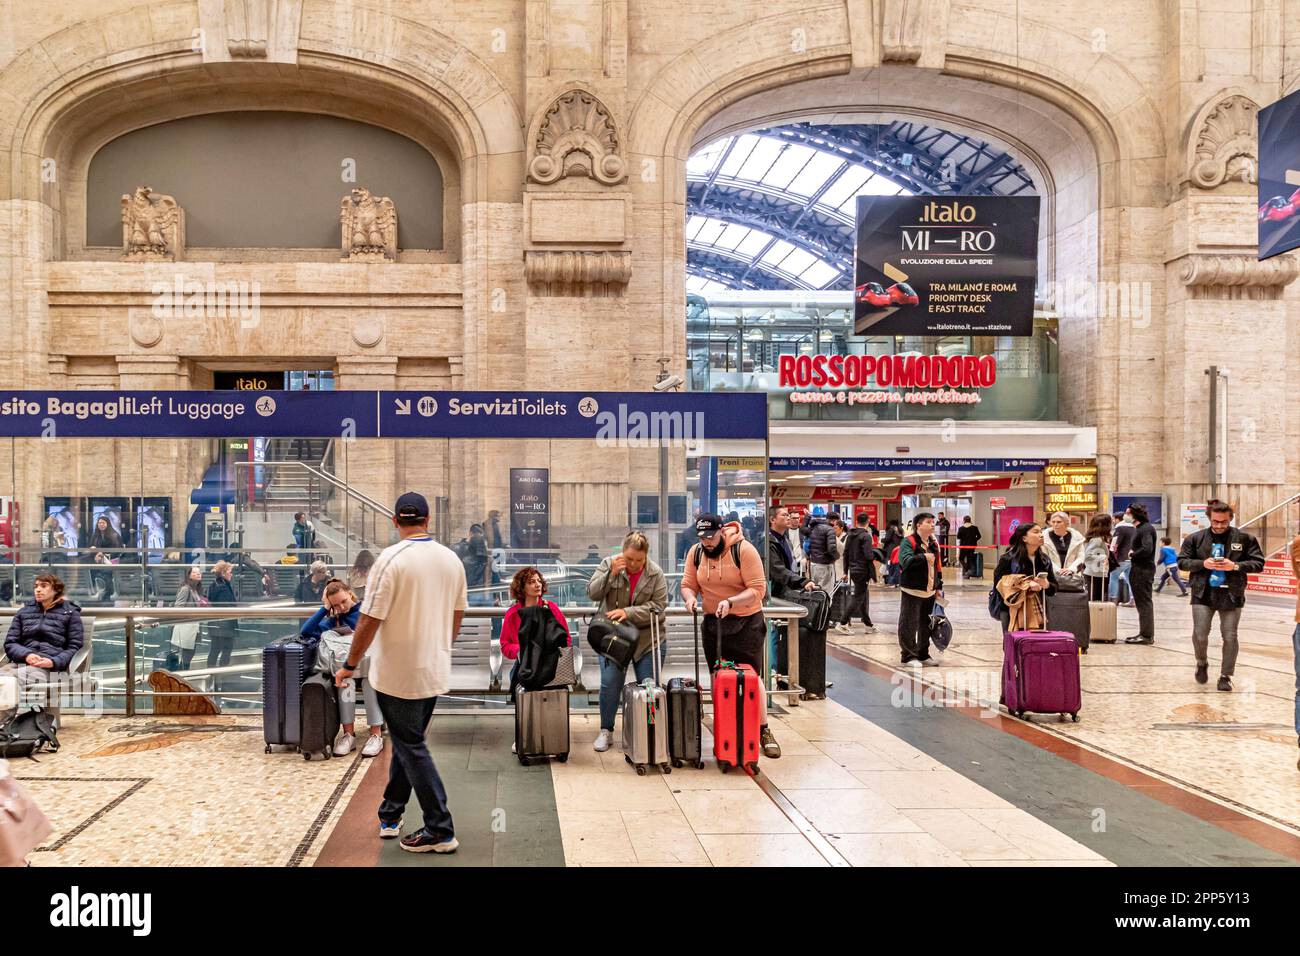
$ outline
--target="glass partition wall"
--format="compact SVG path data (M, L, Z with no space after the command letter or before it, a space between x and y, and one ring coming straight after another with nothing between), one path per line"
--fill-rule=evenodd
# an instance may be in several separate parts
M694 539L694 520L703 510L721 513L761 546L767 478L765 441L741 441L695 444L613 440L335 439L299 460L292 439L279 438L255 461L230 439L84 438L4 438L0 440L0 603L10 608L1 624L6 632L16 607L32 599L35 576L48 570L64 581L66 598L80 606L91 652L78 666L99 710L149 714L170 692L152 675L166 671L201 693L207 712L236 713L261 709L261 649L271 641L297 633L329 575L343 578L364 595L367 563L398 538L390 515L395 494L412 489L426 495L434 537L457 552L466 568L471 611L453 650L453 676L459 693L504 693L512 663L502 659L497 638L516 572L537 567L547 581L547 597L573 612L570 625L579 646L593 604L587 584L602 560L618 554L629 530L641 530L650 542L650 558L665 570L672 602L678 602L682 555ZM669 621L666 672L691 673L695 663L690 618ZM598 663L588 650L581 669L586 690L599 689ZM218 610L224 588L212 587L227 566L235 611ZM176 709L174 700L157 713L201 713Z

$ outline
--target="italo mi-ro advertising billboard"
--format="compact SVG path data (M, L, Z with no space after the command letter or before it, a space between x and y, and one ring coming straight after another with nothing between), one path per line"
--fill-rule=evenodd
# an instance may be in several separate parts
M1039 197L858 196L857 209L854 334L934 336L957 335L1032 335L1039 213Z

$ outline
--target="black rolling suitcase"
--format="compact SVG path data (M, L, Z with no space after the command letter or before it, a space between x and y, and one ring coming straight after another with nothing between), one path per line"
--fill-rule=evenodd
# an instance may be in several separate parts
M852 585L841 582L836 584L831 596L830 622L835 624L846 623L850 622L850 611L852 603L853 591Z
M1090 644L1091 624L1087 590L1062 590L1058 589L1057 593L1046 598L1047 619L1052 630L1068 632L1075 637L1081 652L1086 653Z
M295 635L274 641L264 648L262 674L264 737L268 754L274 746L297 747L301 728L300 702L302 684L314 665L316 654L316 643L305 642Z
M831 597L825 591L815 589L797 592L791 596L793 600L808 609L808 615L798 620L799 631L798 652L799 673L798 682L808 697L824 697L826 689L826 656L827 630L831 617Z
M983 578L983 557L982 552L977 549L970 553L968 559L968 566L969 570L968 577L975 579Z
M309 677L303 682L300 692L300 711L301 719L298 748L307 761L319 753L328 759L332 756L332 749L340 727L338 697L333 674L316 673Z
M685 764L691 764L701 770L704 766L702 755L702 696L699 678L699 631L698 616L693 615L695 679L674 677L667 683L667 703L669 738L669 753L672 766L678 768Z

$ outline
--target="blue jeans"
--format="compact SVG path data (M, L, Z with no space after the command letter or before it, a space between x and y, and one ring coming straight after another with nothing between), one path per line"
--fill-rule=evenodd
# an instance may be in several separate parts
M1123 561L1115 571L1111 572L1109 587L1109 598L1113 601L1118 601L1120 594L1120 581L1122 578L1126 585L1129 583L1129 575L1131 567L1131 561ZM1132 595L1132 590L1130 585L1130 599Z
M378 814L381 822L401 823L413 788L423 813L423 829L436 839L448 839L454 836L453 820L447 806L447 795L425 740L425 734L436 704L436 697L421 699L398 698L377 691L379 705L388 728L393 747L389 779Z
M599 701L601 729L613 731L626 679L626 668L621 668L602 656L600 660L601 674L601 683ZM651 652L647 652L641 659L633 661L633 668L637 682L653 677L653 661Z
M1293 633L1293 637L1294 661L1296 673L1295 723L1297 734L1300 737L1300 623L1298 623Z

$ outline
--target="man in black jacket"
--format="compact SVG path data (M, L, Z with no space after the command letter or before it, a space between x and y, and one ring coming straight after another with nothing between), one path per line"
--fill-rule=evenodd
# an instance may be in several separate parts
M959 559L964 577L972 577L972 559L976 553L974 550L982 536L979 528L972 523L972 518L968 514L955 534L959 547Z
M855 527L848 531L845 543L845 569L852 584L852 602L849 609L849 617L861 615L866 633L876 633L876 628L871 624L869 606L869 582L875 578L874 541L870 528L867 512L861 512L857 517Z
M814 582L795 572L793 550L788 537L788 531L798 526L785 507L774 507L769 514L769 530L767 538L768 570L772 597L783 600L792 601L796 592L814 589ZM769 627L769 658L772 669L779 674L785 674L788 668L785 624L770 622Z
M1235 512L1230 504L1216 499L1207 503L1207 515L1211 527L1196 532L1183 540L1177 566L1188 573L1193 617L1193 642L1196 658L1196 682L1203 684L1208 682L1208 640L1214 614L1218 612L1223 646L1221 672L1216 688L1221 691L1232 691L1231 682L1239 649L1237 631L1244 602L1248 574L1261 572L1265 563L1265 556L1258 542L1252 535L1230 526Z
M829 594L833 591L836 583L835 563L839 555L835 532L831 522L824 517L818 516L809 521L809 534L807 539L806 550L810 576L815 583Z
M1159 552L1159 547L1155 528L1149 523L1147 510L1144 505L1135 503L1128 508L1135 522L1132 546L1128 554L1130 569L1128 577L1132 599L1137 608L1139 620L1139 633L1126 639L1129 644L1154 644L1154 632L1153 589L1155 573L1155 559Z

